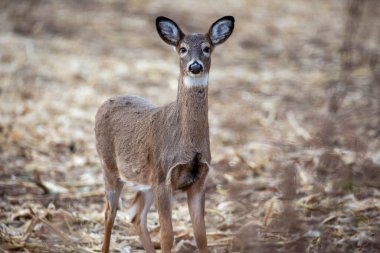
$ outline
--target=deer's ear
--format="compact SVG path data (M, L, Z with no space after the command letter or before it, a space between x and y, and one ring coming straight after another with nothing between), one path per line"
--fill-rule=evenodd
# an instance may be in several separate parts
M231 34L232 34L234 27L234 21L235 21L234 17L230 16L226 16L221 18L212 24L210 28L208 33L211 40L214 46L221 44L228 39Z
M175 22L168 18L160 16L161 17L157 17L156 22L156 26L158 33L163 40L168 44L173 46L177 46L178 42L181 40L184 35L183 33Z

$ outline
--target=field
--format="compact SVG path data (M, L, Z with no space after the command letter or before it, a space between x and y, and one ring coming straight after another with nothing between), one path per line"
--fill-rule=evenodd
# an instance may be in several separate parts
M235 30L227 42L216 49L212 57L209 92L209 117L212 158L212 170L207 181L206 220L209 248L212 253L240 252L339 253L344 252L371 253L380 252L380 4L377 0L317 1L298 0L290 1L268 0L206 1L70 0L1 0L0 8L0 252L100 252L104 226L104 191L102 171L95 147L94 119L97 109L109 97L121 94L139 95L161 106L177 98L178 61L175 52L160 39L155 29L155 17L162 15L174 20L187 32L206 32L213 21L225 15L233 15L236 20ZM114 227L111 246L114 252L144 252L133 226L126 218L127 210L135 194L126 187L123 193L124 208L119 210ZM196 249L184 193L179 193L174 196L173 219L175 234L174 252L191 252ZM158 251L160 226L157 213L154 206L148 216L148 226Z

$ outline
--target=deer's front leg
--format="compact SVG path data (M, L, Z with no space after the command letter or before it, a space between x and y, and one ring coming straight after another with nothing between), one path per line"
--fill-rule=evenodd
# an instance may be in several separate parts
M204 177L193 184L189 190L187 191L188 203L189 210L193 227L194 234L197 245L200 253L208 253L207 244L207 240L206 233L205 222L204 218L205 214L204 210L205 206L205 196Z
M155 193L156 197L156 204L159 216L160 227L161 245L161 253L170 253L173 245L174 237L173 229L172 224L172 215L171 198L172 198L171 194L171 190L167 188L167 187L164 183L158 186Z

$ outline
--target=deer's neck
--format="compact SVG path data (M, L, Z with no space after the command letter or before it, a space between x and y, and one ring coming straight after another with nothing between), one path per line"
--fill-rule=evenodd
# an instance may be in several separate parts
M190 86L184 83L184 78L180 76L179 81L177 104L178 121L179 121L181 129L181 134L185 141L189 144L195 145L202 144L207 140L209 136L208 121L208 87L203 81L202 85L192 85Z

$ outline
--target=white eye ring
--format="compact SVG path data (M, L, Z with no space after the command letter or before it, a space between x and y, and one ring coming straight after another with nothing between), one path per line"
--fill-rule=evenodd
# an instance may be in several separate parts
M203 52L206 54L210 54L211 48L207 46L206 46L203 48Z
M205 44L204 46L203 44L202 51L205 56L209 57L210 53L211 53L211 49L209 45L207 44Z
M185 47L181 47L179 50L181 54L183 54L187 52L187 49Z
M188 50L186 47L181 47L179 50L180 57L181 56L183 56L187 54Z

